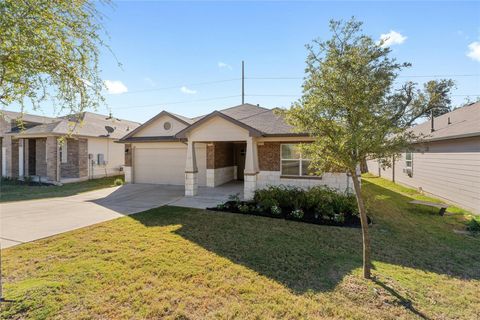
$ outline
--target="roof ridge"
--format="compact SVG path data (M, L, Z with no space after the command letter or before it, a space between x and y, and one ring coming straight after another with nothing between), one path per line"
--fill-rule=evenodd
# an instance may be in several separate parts
M244 106L251 106L256 107L261 109L270 110L270 109L263 107L262 108L259 104L255 105L250 103L246 103L238 105L223 109L219 110L216 111L220 111L220 112L236 108Z

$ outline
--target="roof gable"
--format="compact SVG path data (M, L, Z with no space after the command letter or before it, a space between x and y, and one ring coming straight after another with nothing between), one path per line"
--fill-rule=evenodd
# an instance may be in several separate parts
M180 138L186 138L188 133L200 127L206 123L210 120L214 118L220 118L237 126L243 129L247 130L250 136L261 136L262 132L254 128L219 111L215 111L197 121L191 125L182 130L175 135L175 137Z
M155 136L155 132L161 134L157 136L173 136L177 132L190 125L184 117L180 117L164 110L128 134L121 139L122 141L130 138L137 137ZM177 122L172 125L172 130L162 130L163 126L161 125L162 121L162 118L169 118ZM154 126L161 127L153 129ZM145 133L141 133L145 130Z

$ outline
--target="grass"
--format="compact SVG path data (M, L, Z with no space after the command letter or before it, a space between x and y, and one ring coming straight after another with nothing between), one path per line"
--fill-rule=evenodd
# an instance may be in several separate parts
M379 178L367 177L362 185L370 204L370 215L375 223L371 227L374 262L374 282L361 279L361 234L359 229L321 226L260 217L173 207L162 207L35 242L4 250L5 297L14 301L5 303L1 316L12 319L140 319L144 318L189 319L220 318L260 319L270 318L293 319L327 318L342 319L476 319L480 313L480 238L453 233L453 229L464 229L469 213L455 208L443 218L437 215L438 210L408 204L409 200L423 196Z
M31 186L15 181L2 180L0 184L0 202L6 202L28 200L48 198L69 196L84 192L110 187L113 187L116 179L124 177L118 176L110 177L89 180L81 182L65 184L62 186L48 185L50 186Z

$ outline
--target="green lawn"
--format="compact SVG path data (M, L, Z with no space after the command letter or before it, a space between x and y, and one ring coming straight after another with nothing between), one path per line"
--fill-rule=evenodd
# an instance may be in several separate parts
M4 304L3 318L64 319L169 319L239 318L263 319L268 318L295 319L307 318L366 319L477 319L480 312L480 238L454 233L454 229L463 229L467 213L458 209L444 217L437 216L438 210L413 206L406 202L419 195L378 178L368 177L363 182L364 193L369 199L374 224L371 229L374 258L374 282L361 279L361 234L359 229L320 226L268 218L172 207L163 207L28 244L4 250L5 296L14 301Z
M111 177L89 180L81 182L65 184L62 186L56 186L52 185L48 186L31 186L18 183L14 181L0 181L0 202L18 201L27 200L56 197L61 197L74 195L80 193L114 186L115 179L121 178L123 181L123 176L114 176L116 177Z

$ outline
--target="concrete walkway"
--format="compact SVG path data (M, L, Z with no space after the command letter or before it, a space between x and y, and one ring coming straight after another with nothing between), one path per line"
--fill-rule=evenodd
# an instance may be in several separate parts
M103 189L66 197L14 202L0 204L0 239L1 247L5 248L95 224L168 204L172 205L199 208L212 207L227 199L229 194L241 193L243 184L239 183L230 183L216 188L200 187L198 196L185 199L183 186L150 185L146 184L135 184Z

